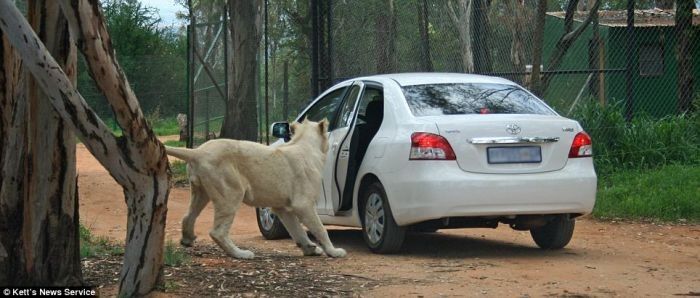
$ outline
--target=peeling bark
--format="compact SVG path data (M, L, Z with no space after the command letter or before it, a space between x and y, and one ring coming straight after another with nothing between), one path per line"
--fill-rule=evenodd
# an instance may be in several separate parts
M16 254L23 254L22 279L16 280L16 284L67 286L77 286L83 284L80 260L76 162L75 157L75 135L53 109L33 78L26 73L28 113L27 147L25 185L22 232L22 248ZM55 1L41 0L31 0L28 7L30 23L51 54L65 71L70 81L74 84L77 77L76 72L77 60L76 51L70 39L66 20L62 15Z
M2 118L0 122L0 140L1 144L0 149L0 269L0 285L8 285L13 284L18 276L16 269L21 267L23 263L22 256L15 253L20 250L21 246L20 238L22 221L23 198L25 191L24 178L25 168L27 120L26 115L27 107L23 85L22 64L9 42L3 29L0 29L0 114Z

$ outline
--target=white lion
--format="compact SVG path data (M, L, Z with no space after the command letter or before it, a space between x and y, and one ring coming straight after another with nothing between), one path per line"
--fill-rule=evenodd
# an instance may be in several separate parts
M328 149L328 121L315 122L304 120L304 123L294 123L290 125L293 135L291 141L275 148L252 142L221 139L208 141L195 149L166 147L167 153L187 162L191 189L191 198L189 211L182 221L182 245L191 246L196 238L194 234L194 224L197 217L209 201L213 202L215 213L214 225L209 234L212 238L226 253L235 258L248 259L255 257L253 252L238 248L229 237L229 231L236 212L240 207L242 202L255 207L271 207L305 255L319 255L323 252L332 257L344 257L347 251L333 246L324 227L315 211L316 201L320 196L322 172ZM311 241L299 221L304 224L320 243L323 251Z

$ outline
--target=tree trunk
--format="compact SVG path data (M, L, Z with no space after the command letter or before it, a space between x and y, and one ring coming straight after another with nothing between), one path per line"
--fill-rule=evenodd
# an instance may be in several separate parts
M231 18L230 29L233 47L232 52L231 74L229 78L229 91L224 120L220 135L222 137L242 140L257 141L258 135L257 102L256 90L257 84L256 76L258 61L257 57L261 35L261 15L262 0L229 0L229 10Z
M377 48L377 73L381 74L386 73L397 72L396 61L396 26L395 5L394 0L384 0L376 19L376 36L375 36Z
M527 39L525 35L525 30L522 30L521 25L528 21L527 12L527 8L524 1L520 0L506 0L505 2L506 10L511 13L508 16L510 20L506 24L510 32L511 39L510 54L510 60L513 72L523 72L526 70L525 51L525 47L524 43ZM512 78L515 82L522 83L529 79L519 75L517 75Z
M457 29L460 44L463 72L468 73L473 73L475 69L474 66L474 56L472 47L471 28L471 21L473 2L475 0L448 0L447 2L448 14L453 24Z
M283 76L283 108L282 106L283 114L283 118L284 122L289 120L289 86L288 61L286 60L284 61Z
M153 290L162 277L162 254L169 187L169 167L163 146L156 138L143 116L136 98L116 60L99 5L96 1L80 0L60 0L62 10L69 22L71 34L75 37L88 63L91 75L108 100L124 135L117 138L86 103L82 97L10 0L0 0L0 30L4 31L22 59L24 65L32 73L41 89L45 92L53 108L119 184L123 187L128 209L127 235L124 262L120 276L120 296L144 295Z
M546 16L547 0L538 0L535 21L535 27L533 35L533 57L532 70L530 80L530 90L537 95L541 97L544 93L541 84L541 71L540 67L542 64L544 33L544 28Z
M25 197L22 240L25 265L23 269L26 275L28 284L39 285L74 286L83 284L80 260L79 228L75 150L75 135L53 109L45 95L38 87L36 81L27 73L27 91L29 128L27 132L26 190ZM29 0L28 13L30 23L51 54L65 71L72 84L76 83L77 74L76 70L77 62L76 50L70 39L67 22L60 11L57 2L48 0Z
M2 234L9 236L6 241L18 241L5 250L5 258L1 260L0 278L1 284L24 285L75 286L82 284L78 229L79 225L75 161L75 136L53 110L42 92L37 89L33 78L26 76L21 84L17 79L20 73L13 65L16 55L4 45L8 55L1 58L5 67L2 72L8 80L2 86L26 90L25 94L10 94L3 92L3 128L3 140L10 140L3 143L3 152L8 153L3 158L3 182L2 209L2 219L14 219L2 222ZM33 27L39 31L39 36L48 46L53 55L58 58L61 66L67 69L74 84L76 76L76 52L70 41L66 22L54 1L29 0L28 13ZM12 123L20 118L24 124ZM11 207L10 201L14 201L15 208Z
M488 73L492 71L490 49L489 37L490 37L488 16L489 4L490 0L471 0L474 2L472 12L473 23L471 36L472 40L474 64L474 69L476 73Z
M431 72L433 71L433 66L430 51L430 38L428 30L429 30L429 22L428 5L427 0L417 0L417 6L418 24L420 36L421 38L419 43L420 47L420 71Z
M680 113L692 112L693 106L694 86L693 65L693 54L692 49L694 48L693 41L692 11L694 7L693 0L679 0L677 4L676 19L677 46L678 80L678 109Z
M27 104L25 96L22 72L22 65L5 34L4 29L0 29L0 114L2 118L0 122L0 164L1 168L0 177L0 285L13 285L18 277L19 268L24 264L22 254L17 253L21 248L21 228L23 220L23 199L25 192L24 175L25 169L27 121Z

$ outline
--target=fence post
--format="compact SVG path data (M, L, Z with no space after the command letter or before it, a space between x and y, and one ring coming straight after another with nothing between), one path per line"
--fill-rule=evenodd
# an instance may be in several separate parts
M289 117L289 88L288 83L289 79L288 74L288 61L286 60L284 61L283 74L283 117L284 121L287 121Z
M634 8L635 0L627 0L627 25L626 29L627 37L627 48L626 71L626 93L625 116L626 121L630 122L633 118L634 98L633 80L634 72L634 62L636 58L634 28Z

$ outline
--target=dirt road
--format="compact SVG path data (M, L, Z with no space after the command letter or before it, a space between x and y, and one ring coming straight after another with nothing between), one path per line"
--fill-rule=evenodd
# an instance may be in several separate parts
M258 256L257 262L238 261L225 257L221 251L213 246L207 234L213 219L213 210L209 204L197 221L196 232L199 237L194 248L187 251L194 255L192 268L226 267L231 270L256 265L257 274L265 274L266 268L285 271L264 262L284 262L293 267L302 266L310 276L289 280L323 287L323 280L314 280L313 272L336 272L332 276L352 280L342 292L330 292L334 295L358 295L374 297L408 296L413 297L460 296L513 297L531 297L550 296L583 297L691 296L700 295L700 226L621 222L605 222L584 218L577 222L574 238L566 249L558 251L542 251L535 246L527 232L516 232L505 226L494 229L465 229L440 231L432 234L415 234L408 237L404 251L397 255L377 255L370 253L364 244L359 230L330 227L330 235L335 245L347 249L349 255L343 259L303 257L291 240L265 241L258 232L253 209L247 207L238 213L232 229L232 237L241 247L253 250ZM123 241L125 235L126 209L121 189L85 148L78 145L78 161L81 221L96 234ZM168 208L167 237L175 242L179 241L180 221L188 207L189 189L173 188L171 192ZM196 292L183 283L176 292L183 296L217 292ZM276 293L272 290L254 295L293 295L293 291ZM202 286L209 289L213 286L200 282ZM237 274L230 279L242 277Z

